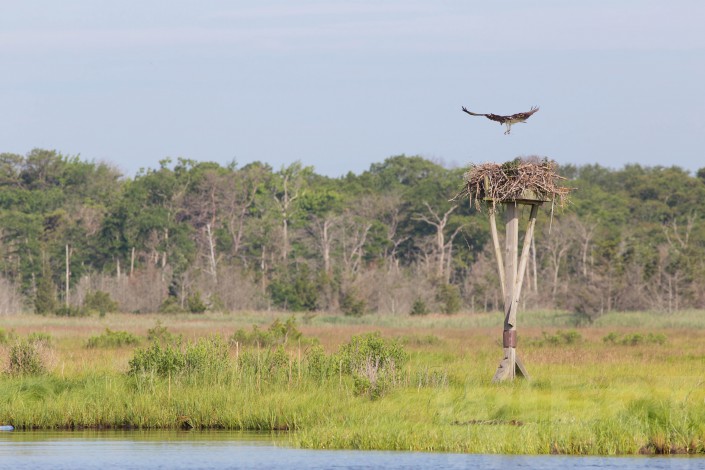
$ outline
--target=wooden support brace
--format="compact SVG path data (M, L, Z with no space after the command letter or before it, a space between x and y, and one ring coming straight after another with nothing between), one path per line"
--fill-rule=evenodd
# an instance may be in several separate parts
M513 297L507 321L510 326L516 326L516 315L524 277L530 252L531 242L533 238L533 235L538 208L538 204L533 204L531 209L530 216L525 235L521 257L517 273L515 285L513 289Z
M531 204L531 210L522 248L521 258L517 260L518 230L518 209L516 205L507 205L506 240L506 255L503 273L503 293L505 293L505 317L503 337L503 346L504 356L493 378L493 382L512 380L518 375L528 379L529 375L523 363L516 353L517 340L516 327L516 316L524 277L531 248L538 209L539 204ZM493 237L495 244L495 251L499 263L501 258L496 227L491 216L491 228L494 224Z
M516 348L504 348L504 358L500 363L496 372L492 380L495 383L507 380L512 380L517 376L522 376L528 380L530 377L522 361L516 353Z
M500 246L498 233L495 214L495 210L491 208L490 213L490 225L496 260L498 265L498 270L503 300L506 296L505 281L505 276L503 260L502 254Z

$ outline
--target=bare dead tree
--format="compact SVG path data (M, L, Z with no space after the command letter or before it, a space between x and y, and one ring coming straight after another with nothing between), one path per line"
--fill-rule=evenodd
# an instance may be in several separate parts
M457 209L458 204L453 204L442 216L436 211L426 202L423 202L430 214L430 217L423 214L417 214L414 219L427 223L435 228L435 243L433 246L433 257L435 258L436 272L437 279L447 280L449 275L446 271L447 268L446 259L452 255L452 242L462 228L462 226L456 228L447 240L445 231L448 224L450 215Z
M331 213L329 213L322 217L314 215L310 218L310 223L307 227L307 230L314 239L320 250L323 261L324 272L328 275L332 274L331 252L333 241L334 241L333 230L338 221L338 217Z
M216 195L219 208L232 242L231 256L237 257L242 248L246 222L248 213L253 206L258 192L264 182L266 174L265 169L259 166L250 166L245 169L225 175L219 182Z
M282 178L279 184L275 185L272 189L272 194L273 200L280 213L282 234L281 255L281 260L287 260L289 252L289 223L295 211L294 203L301 195L303 189L304 179L304 170L300 163L297 162L282 170Z
M542 242L539 244L543 249L544 254L550 266L550 276L552 281L551 288L551 302L555 305L557 294L559 290L559 274L562 263L573 243L571 236L571 232L566 222L561 220L555 220L551 229L551 233L541 238Z
M375 199L378 209L376 219L381 221L386 228L386 237L388 244L384 251L384 260L388 270L399 271L399 265L398 252L400 245L411 237L405 236L399 236L398 231L401 220L401 197L397 194L389 194Z
M581 273L584 278L588 280L588 265L589 267L588 256L590 252L590 246L595 235L595 231L598 226L598 222L591 222L579 219L576 215L572 215L569 220L572 227L577 236L577 240L580 246L580 257Z
M697 214L695 211L691 211L686 217L686 222L685 227L679 226L677 219L673 218L670 222L666 224L663 228L668 244L672 247L679 250L683 250L688 248L692 231L696 220L697 220Z
M368 220L361 220L357 217L344 218L342 234L342 247L343 261L346 272L350 275L354 275L358 273L364 253L364 248L369 232L372 227L372 223Z

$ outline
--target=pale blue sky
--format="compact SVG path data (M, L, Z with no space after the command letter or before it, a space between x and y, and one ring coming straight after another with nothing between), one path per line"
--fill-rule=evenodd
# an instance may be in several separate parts
M0 0L0 152L26 153L37 146L88 159L112 162L130 176L140 167L155 168L162 157L182 157L226 163L235 158L241 165L259 159L277 168L298 160L331 177L366 170L370 164L401 153L441 160L449 164L508 160L520 155L536 154L573 164L597 163L616 169L627 163L684 167L692 171L705 166L705 3L701 0L507 0L499 1L433 0L281 1L151 0ZM515 125L509 137L497 123L463 114L461 105L474 111L512 114L540 104L541 110L526 123Z

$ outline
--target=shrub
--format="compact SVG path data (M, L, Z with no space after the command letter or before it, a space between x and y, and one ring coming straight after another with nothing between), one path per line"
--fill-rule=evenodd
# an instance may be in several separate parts
M159 307L159 313L179 313L183 312L183 309L179 303L178 299L173 296L168 296Z
M622 336L615 332L611 332L603 338L603 342L607 344L623 345L628 346L634 346L644 344L652 344L663 345L667 340L666 334L658 333L649 333L645 335L638 333L626 334Z
M52 339L51 335L49 333L41 332L32 332L27 335L27 342L38 344L37 343L41 344L46 347L48 347L51 345Z
M43 315L55 312L59 306L56 296L56 287L51 278L49 270L47 266L44 266L42 275L37 282L36 293L34 300L34 305L35 313ZM46 265L49 263L43 263Z
M293 362L283 345L279 345L275 348L258 352L248 351L241 353L238 357L238 368L243 375L252 377L257 376L258 380L269 382L275 382L289 379Z
M284 349L283 345L278 345L271 353L267 355L267 359L265 363L266 368L266 372L271 376L275 376L282 371L287 370L290 362L290 358Z
M16 343L10 347L9 355L8 372L14 375L37 375L44 374L47 370L46 350L47 346L44 342L25 339Z
M181 336L178 337L169 332L167 328L163 326L160 320L158 320L153 328L148 329L147 333L147 337L148 341L153 342L159 342L170 343L181 339Z
M194 342L187 344L183 350L185 366L184 373L191 376L211 374L219 373L227 369L229 362L229 352L227 343L219 336L214 336L209 338L201 338Z
M340 308L343 313L348 316L361 317L366 311L366 302L362 299L357 296L354 292L346 292L342 297L340 303Z
M207 309L207 305L202 299L200 292L196 290L196 292L188 296L186 301L187 305L187 310L191 313L204 313Z
M444 283L439 286L437 290L436 297L437 301L441 304L441 312L448 314L453 314L458 312L461 307L461 298L458 286Z
M149 348L136 350L133 357L129 362L129 375L154 374L164 377L177 374L183 370L185 366L185 361L184 356L177 345L167 345L163 346L159 343L153 343Z
M399 372L404 363L408 360L408 355L400 344L394 340L384 340L379 333L371 333L366 335L354 336L350 342L341 346L337 356L342 372L352 375L355 393L359 395L366 395L372 399L376 399L380 397L399 382Z
M268 290L272 301L278 306L286 310L297 311L312 311L317 308L319 297L320 287L313 278L309 268L304 264L290 269L276 277L269 283Z
M616 344L620 336L618 333L614 332L610 332L610 333L603 337L603 342L609 344Z
M281 343L286 344L289 339L294 340L299 340L303 335L296 326L296 318L291 315L283 324L279 319L275 319L268 330L274 337L279 339Z
M426 315L430 312L425 302L421 298L416 298L412 306L410 311L410 315Z
M322 346L316 345L307 351L305 356L306 370L310 376L316 379L325 379L336 375L339 371L339 361L334 357L325 353Z
M591 324L604 313L604 306L602 303L602 296L598 287L584 282L573 283L565 294L561 302L566 309L573 312L576 326Z
M126 331L113 331L107 328L106 328L105 332L101 335L89 338L86 345L87 348L116 348L129 345L137 345L139 342L139 338L133 334Z
M578 332L574 330L563 331L559 330L554 334L552 335L542 331L543 339L538 343L543 344L547 344L555 346L564 345L569 345L579 343L582 339L582 335Z
M8 332L4 329L0 327L0 344L7 344L12 337L13 336L12 332Z
M82 306L85 311L89 312L93 311L97 312L102 316L108 313L116 312L118 309L118 303L112 299L108 293L103 291L97 290L98 291L89 292L85 297Z
M163 377L172 376L181 376L189 378L218 374L227 369L228 365L228 347L221 337L216 336L209 338L202 338L186 344L171 344L163 345L158 342L153 342L148 348L136 350L133 357L129 362L129 375L155 374Z
M559 330L553 334L542 332L542 338L532 338L527 340L527 343L534 346L561 346L577 344L583 341L583 337L578 331L572 330L565 331Z
M272 339L269 332L260 330L257 325L253 325L251 332L248 332L243 329L239 329L234 332L229 339L230 344L255 345L265 347L271 345Z
M276 318L266 331L260 330L257 325L253 325L251 332L248 332L243 329L236 330L229 340L231 344L238 343L244 345L257 345L261 347L269 347L274 345L285 344L290 340L297 341L303 339L303 334L297 329L295 317L291 316L284 323ZM310 338L307 342L311 342Z

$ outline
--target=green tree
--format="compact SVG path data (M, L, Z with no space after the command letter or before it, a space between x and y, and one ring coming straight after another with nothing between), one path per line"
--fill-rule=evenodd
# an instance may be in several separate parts
M49 261L45 255L42 267L42 272L37 281L35 298L34 299L34 305L35 313L43 315L57 312L59 306L56 294L56 287L52 278L52 272Z

